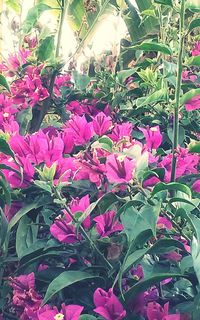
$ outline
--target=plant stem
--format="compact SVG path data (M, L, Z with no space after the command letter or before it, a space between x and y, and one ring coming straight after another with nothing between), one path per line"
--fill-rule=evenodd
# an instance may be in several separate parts
M103 262L105 263L109 270L112 270L113 268L111 264L109 262L101 252L93 241L88 235L84 228L83 228L81 224L79 227L82 235L85 239L93 248L100 257ZM75 218L73 214L66 204L64 203L63 199L58 191L55 188L55 194L58 199L62 202L65 209L69 215L76 224L79 223L76 218Z
M60 15L59 24L58 34L56 48L55 56L56 58L59 57L60 47L62 35L64 21L67 8L66 1L67 0L62 0L61 7L61 11Z
M176 173L176 151L178 146L179 128L179 114L180 98L182 79L183 59L183 54L185 35L184 24L185 26L185 4L186 0L182 0L181 3L180 19L179 34L179 49L177 67L177 77L176 81L175 100L174 112L173 127L173 148L172 153L173 151L172 165L171 178L171 182L175 181Z

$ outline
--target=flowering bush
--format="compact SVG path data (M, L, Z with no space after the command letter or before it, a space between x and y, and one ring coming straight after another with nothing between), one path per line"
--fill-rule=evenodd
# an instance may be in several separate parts
M161 28L161 42L144 42L134 45L132 50L136 51L134 66L124 70L116 69L112 76L108 69L96 72L92 80L87 75L72 71L64 72L58 59L51 64L49 56L41 56L41 43L26 35L24 48L0 64L2 91L0 95L0 211L1 215L0 236L0 313L0 319L41 320L93 320L97 319L114 320L180 320L199 319L199 285L200 277L199 264L200 222L199 218L200 188L199 170L200 136L199 118L200 101L199 76L200 50L198 41L183 54L183 44L187 33L199 27L199 20L191 18L193 10L185 5L184 0L174 8L172 2L158 0L149 11L153 11L155 16L159 11L164 20L177 10L173 17L181 25L178 39L176 25L169 33ZM184 31L184 17L190 22L188 29ZM144 12L148 19L152 18L153 13ZM153 52L153 57L148 57L147 52ZM165 44L169 39L170 47ZM174 44L180 42L179 48Z

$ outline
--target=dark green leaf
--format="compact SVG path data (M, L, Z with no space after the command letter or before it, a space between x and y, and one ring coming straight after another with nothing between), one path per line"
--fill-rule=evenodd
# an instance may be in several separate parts
M20 126L20 133L21 135L25 135L26 134L28 130L28 126L32 118L32 107L29 107L17 113L17 120Z
M154 0L154 2L160 4L169 6L173 7L173 3L172 0Z
M10 92L10 89L5 77L1 74L0 75L0 86L4 87L6 89Z
M9 155L14 158L14 154L11 149L9 145L6 141L5 139L1 138L0 139L0 152L5 153L3 154Z
M188 31L191 31L195 28L200 27L200 19L196 19L192 20L190 24L188 29L190 30Z
M84 316L84 314L80 316L80 320L97 320L97 318L91 315L89 315L85 314Z
M9 187L5 180L2 178L0 178L0 186L3 190L4 198L5 196L5 203L9 205L10 207L11 203L11 197Z
M6 238L8 226L8 222L6 217L2 209L0 207L0 248L3 245Z
M48 287L43 301L43 305L44 305L57 293L63 289L71 285L84 280L87 280L96 278L96 276L91 275L85 272L77 271L66 271L62 273L50 283Z
M181 277L182 275L180 274L168 273L164 273L162 274L158 274L154 276L151 277L147 277L146 279L140 281L131 287L124 295L125 300L128 301L132 300L133 299L140 293L145 291L152 286L161 281L170 278Z
M21 218L21 219L18 226L16 236L16 250L17 254L20 259L26 254L28 248L29 248L35 241L36 243L38 226L34 224L33 224L32 220L27 216L26 215Z
M135 73L136 69L132 68L134 69L123 70L118 72L117 75L118 81L122 84L124 84L124 81L134 73Z

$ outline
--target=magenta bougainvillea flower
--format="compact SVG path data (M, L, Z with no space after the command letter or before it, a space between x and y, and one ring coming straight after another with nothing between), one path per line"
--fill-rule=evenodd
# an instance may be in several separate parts
M196 43L192 51L192 56L199 56L200 54L200 41L196 42Z
M114 141L117 142L122 139L127 139L129 141L131 138L132 128L133 128L131 123L127 122L128 123L116 124L115 124L111 134L107 135Z
M180 313L176 314L169 314L169 303L167 303L163 306L165 307L161 307L161 305L155 302L149 302L147 306L147 319L150 320L180 320L184 318L181 318L181 314Z
M52 225L51 224L50 230L51 234L59 241L64 243L68 243L70 244L78 242L81 238L81 236L79 235L77 235L75 227L72 223L68 217L64 218L60 217L57 217Z
M38 320L79 320L80 318L80 316L84 308L84 307L77 305L68 305L62 304L61 306L61 310L59 311L56 306L53 309L44 311L45 312L38 312Z
M185 70L185 71L182 72L182 80L185 81L189 81L187 80L194 82L196 81L198 77L196 76L198 75L194 74L190 71Z
M124 319L126 315L126 311L124 309L122 305L111 289L107 292L100 288L98 288L94 293L93 299L94 299L95 308L94 311L105 319L108 320L120 320Z
M29 309L33 313L34 313L38 310L40 306L42 301L42 297L36 292L35 287L35 276L33 272L27 275L22 275L18 277L10 278L10 283L13 289L13 305L16 306L20 320L28 320L27 312Z
M79 199L77 198L72 200L70 204L70 208L72 213L74 214L78 212L83 212L89 207L90 203L89 195L87 195ZM88 216L83 222L82 224L85 229L89 229L90 227L90 216Z
M200 95L198 95L194 97L189 100L185 103L185 107L187 111L191 111L195 110L200 109Z
M133 178L133 175L135 167L135 161L131 160L127 157L118 155L119 154L113 154L109 156L108 155L106 162L106 174L109 182L114 183L126 183L130 182Z
M139 128L143 133L146 140L146 144L148 149L151 150L157 149L161 144L162 142L162 134L161 134L159 126L155 126L150 128L151 127L147 126L147 129L143 128Z
M88 123L84 115L83 117L76 115L78 116L74 116L68 121L67 126L67 128L69 128L72 135L73 136L75 145L84 145L88 142L89 142L91 138L93 135L92 123Z
M171 221L168 219L164 217L159 217L157 223L157 228L160 229L166 229L171 230L173 226L172 225Z
M93 127L94 131L97 135L101 136L107 132L111 127L112 126L112 122L110 117L105 115L103 112L101 112L95 116L92 123L93 123Z
M65 128L63 132L62 131L61 135L64 145L64 151L63 149L64 154L68 154L71 153L74 147L74 139L72 133L71 135L71 130L69 128Z
M152 177L151 177L147 179L143 182L143 187L149 187L153 186L159 182L160 182L160 179L158 177L154 176Z
M193 174L198 173L197 168L199 161L199 156L195 154L190 154L188 150L189 149L179 147L177 151L177 163L176 174L176 178L178 178L184 175ZM165 170L164 182L170 182L171 172L172 155L171 153L167 155L158 163L158 167L164 168Z
M200 179L199 179L195 181L192 186L192 190L196 192L200 193Z
M93 221L97 222L96 223L96 229L99 235L102 237L108 236L115 232L118 232L123 230L123 225L116 219L115 221L116 212L114 211L107 211L107 212L94 218Z

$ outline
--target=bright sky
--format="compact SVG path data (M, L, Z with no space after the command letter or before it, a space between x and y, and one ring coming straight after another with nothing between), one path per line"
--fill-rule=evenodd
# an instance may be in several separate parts
M108 50L112 48L114 44L119 44L120 40L126 33L126 27L124 21L113 15L103 20L96 31L95 35L93 37L92 42L93 44L91 49L87 49L85 53L87 57L88 56L93 55L98 55L106 49ZM72 31L66 21L63 29L62 46L62 51L64 58L67 58L70 53L73 52L76 46L76 41ZM9 15L9 20L4 17L3 22L3 39L4 37L3 45L3 49L4 55L7 55L9 52L14 50L13 44L16 40L13 35L8 36L8 23L10 23L14 17ZM44 25L51 26L52 31L56 26L57 20L48 12L43 13L39 21ZM23 0L22 21L24 20L26 16L28 11L34 4L34 0ZM131 0L132 3L135 4L135 0Z

